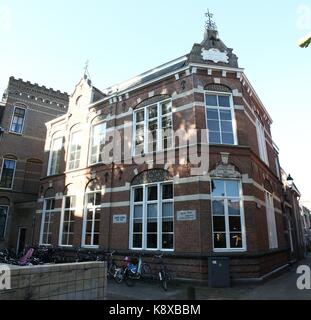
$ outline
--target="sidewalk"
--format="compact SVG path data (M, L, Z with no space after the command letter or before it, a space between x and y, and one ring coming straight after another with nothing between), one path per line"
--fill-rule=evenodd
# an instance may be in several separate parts
M311 290L299 290L296 285L298 277L296 273L298 265L293 267L288 271L280 276L263 284L255 285L244 285L223 289L216 289L205 287L196 287L196 294L197 300L311 300ZM131 288L127 287L125 283L119 285L112 281L108 281L107 296L108 300L187 300L187 285L181 284L170 286L168 292L165 293L158 282L151 283L137 282L136 286ZM311 255L307 259L299 263L299 265L307 265L311 267Z

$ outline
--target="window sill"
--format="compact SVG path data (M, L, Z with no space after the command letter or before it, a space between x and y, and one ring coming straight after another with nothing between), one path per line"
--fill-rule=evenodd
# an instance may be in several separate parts
M247 249L243 248L241 249L214 249L213 252L216 253L243 253L247 252Z
M9 134L20 136L23 136L23 133L19 133L11 131L9 131Z

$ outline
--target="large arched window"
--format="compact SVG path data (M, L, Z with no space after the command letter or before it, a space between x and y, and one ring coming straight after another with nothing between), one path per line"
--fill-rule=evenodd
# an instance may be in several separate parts
M174 250L174 214L173 191L173 183L171 178L165 170L151 170L142 173L135 178L132 183L131 194L131 212L130 235L130 249L145 250Z
M236 125L235 119L233 99L231 90L225 86L221 85L211 84L206 87L205 97L206 113L209 142L211 144L218 144L233 145L237 144Z
M101 195L102 197L101 187L97 180L92 180L88 185L85 192L84 216L83 219L83 233L82 246L87 247L98 247L99 245L100 228L101 212Z
M133 155L139 155L152 152L165 150L173 147L173 141L172 104L171 99L167 99L163 100L163 97L156 97L147 101L151 104L143 103L134 111L134 128Z
M105 117L107 117L103 115L98 117L97 117L93 120L91 130L90 149L89 162L91 165L96 164L102 162L102 153L105 145L106 135L106 126Z

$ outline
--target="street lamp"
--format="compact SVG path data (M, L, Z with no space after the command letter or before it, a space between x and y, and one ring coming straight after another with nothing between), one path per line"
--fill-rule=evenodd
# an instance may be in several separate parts
M290 173L287 178L287 180L289 187L292 187L294 182L294 180L291 176Z

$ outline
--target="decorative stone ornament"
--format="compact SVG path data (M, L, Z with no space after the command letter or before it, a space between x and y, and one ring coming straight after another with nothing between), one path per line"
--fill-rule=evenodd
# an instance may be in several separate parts
M224 63L229 63L229 57L227 51L223 52L222 52L215 48L210 48L212 49L207 50L203 48L202 51L202 56L203 60L209 60L214 62L215 63L223 62Z
M216 167L216 169L210 172L210 177L213 178L229 178L240 179L242 174L237 171L236 170L234 165L229 164L229 153L221 153L221 164Z

